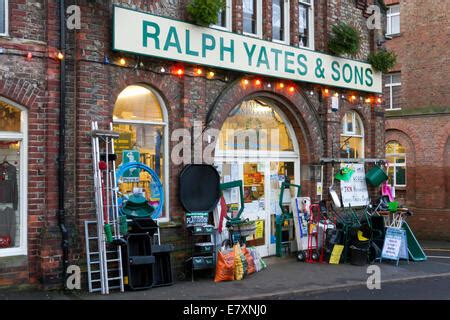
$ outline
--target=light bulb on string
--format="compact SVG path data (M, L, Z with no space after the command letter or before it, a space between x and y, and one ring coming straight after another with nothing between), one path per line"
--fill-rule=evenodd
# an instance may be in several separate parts
M126 62L127 61L123 58L122 57L119 61L119 65L121 66L125 66Z
M161 73L165 73L166 71L164 67L161 67L160 70Z

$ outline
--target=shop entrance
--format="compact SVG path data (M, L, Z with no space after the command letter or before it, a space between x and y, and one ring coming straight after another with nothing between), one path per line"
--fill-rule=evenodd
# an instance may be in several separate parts
M279 205L280 186L283 181L300 184L300 166L298 146L294 132L286 117L273 101L265 99L253 99L242 102L230 113L221 130L215 156L215 163L221 176L222 182L242 180L244 188L244 202L245 208L242 214L242 218L257 222L256 234L247 238L248 245L256 246L262 256L275 255L275 227L276 215L282 214ZM283 227L283 239L284 243L291 242L291 248L295 250L294 232L292 223ZM226 201L229 206L238 201L238 193L225 194ZM285 201L289 201L286 196L290 194L285 192ZM295 190L291 190L292 197Z

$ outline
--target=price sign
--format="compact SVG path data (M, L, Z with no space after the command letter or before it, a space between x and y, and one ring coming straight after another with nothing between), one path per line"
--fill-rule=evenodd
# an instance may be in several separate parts
M404 259L408 259L407 243L406 234L405 230L396 228L388 227L387 229L384 243L381 257L383 259L396 260L397 262L400 258Z
M352 164L354 170L355 170L349 181L343 181L342 179L340 183L341 187L342 202L344 207L348 207L350 206L354 207L359 206L363 206L368 205L369 199L366 181L365 174L364 164ZM347 167L346 165L342 163L341 168Z

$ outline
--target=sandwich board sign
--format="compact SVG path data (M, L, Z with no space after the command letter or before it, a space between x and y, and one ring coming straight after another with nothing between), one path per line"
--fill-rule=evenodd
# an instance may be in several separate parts
M366 206L369 202L369 198L366 181L365 173L364 164L352 164L354 172L349 181L345 181L341 180L340 184L341 188L342 203L344 207L353 206L351 207ZM347 166L346 164L341 164L341 169Z
M396 260L397 267L400 259L404 259L408 260L407 240L406 236L406 232L403 228L398 228L388 227L386 233L385 239L383 247L380 261L383 259L392 260Z

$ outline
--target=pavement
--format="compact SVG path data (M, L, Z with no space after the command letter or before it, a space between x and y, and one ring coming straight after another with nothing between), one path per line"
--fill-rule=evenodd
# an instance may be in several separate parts
M367 266L356 266L348 264L331 265L327 264L310 264L296 261L295 257L269 257L264 259L269 267L260 272L247 276L242 281L235 281L215 283L210 277L195 277L193 281L180 281L171 286L162 287L139 291L129 291L124 293L114 292L108 295L90 294L84 291L71 291L67 292L31 290L27 288L20 290L10 289L4 290L0 289L0 300L11 300L15 299L26 300L155 300L238 300L261 299L307 299L306 296L322 296L327 299L326 293L356 291L365 292L369 298L367 286ZM382 293L385 288L403 285L415 285L420 291L419 283L426 282L429 287L439 283L439 287L450 282L450 242L440 242L422 241L421 244L428 256L428 260L423 262L401 261L398 267L394 262L384 262L375 264L380 267L381 283L382 288L377 295L376 299L386 298ZM394 299L406 298L401 292L393 295ZM338 299L345 299L345 295L330 295ZM436 298L448 299L448 295Z

